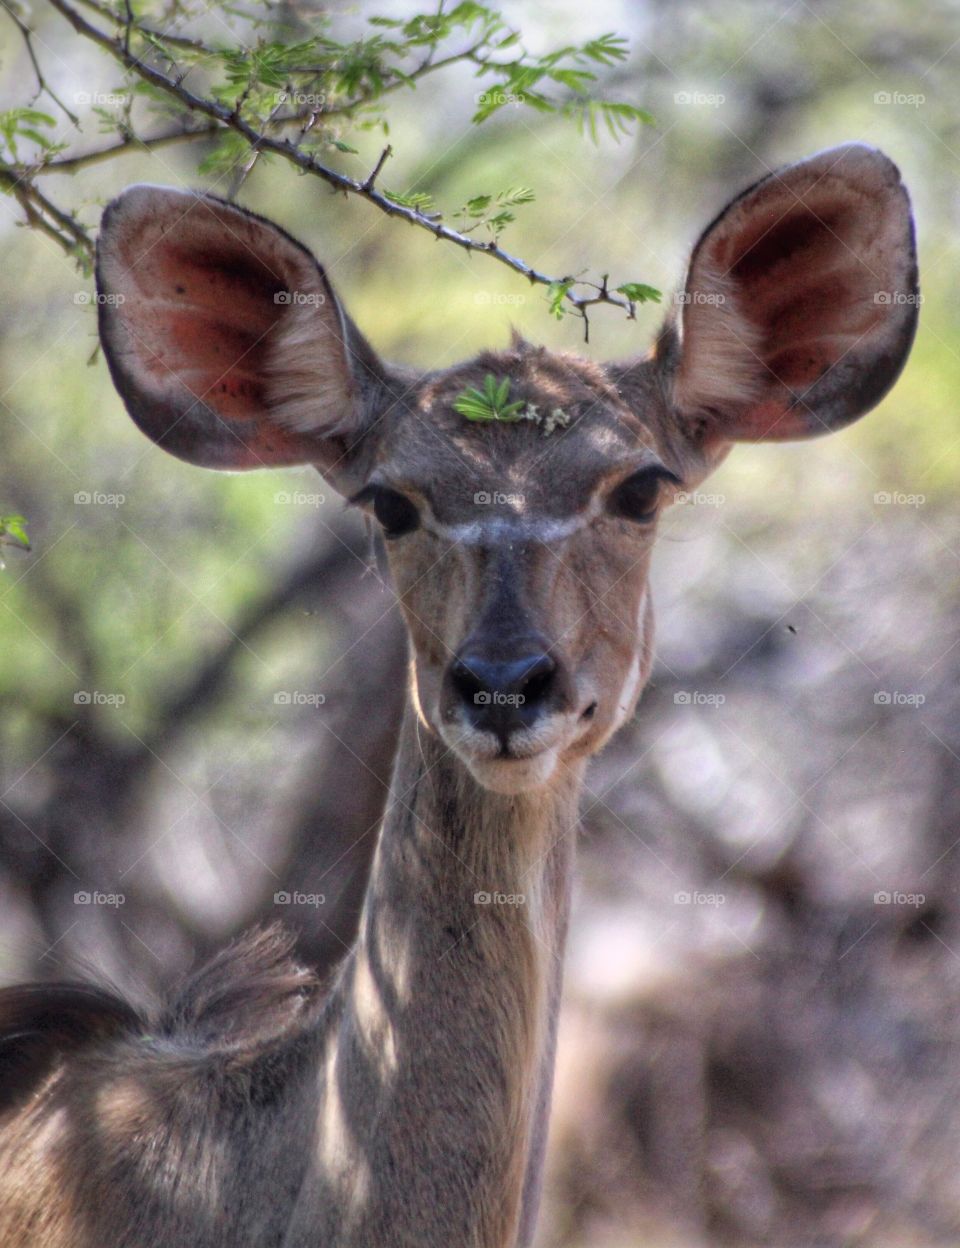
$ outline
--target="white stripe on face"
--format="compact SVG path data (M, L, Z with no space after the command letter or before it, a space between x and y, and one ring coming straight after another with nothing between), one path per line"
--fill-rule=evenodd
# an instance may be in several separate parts
M464 545L490 545L505 541L537 541L545 544L562 540L588 525L590 518L586 513L565 518L544 518L496 516L455 525L443 525L432 519L425 523L424 527L441 538Z
M567 519L538 519L492 515L487 520L470 520L465 524L439 524L433 519L423 526L441 538L463 545L491 545L501 542L560 542L579 529L587 528L588 515L572 515Z

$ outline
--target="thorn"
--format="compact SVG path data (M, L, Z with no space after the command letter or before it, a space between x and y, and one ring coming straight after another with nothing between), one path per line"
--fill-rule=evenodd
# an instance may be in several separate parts
M389 143L383 150L376 164L373 169L365 180L361 185L361 190L366 193L372 190L376 180L388 158L392 155L392 147Z

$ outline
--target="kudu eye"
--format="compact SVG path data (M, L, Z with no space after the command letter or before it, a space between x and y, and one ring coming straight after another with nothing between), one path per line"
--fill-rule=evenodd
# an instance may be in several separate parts
M679 479L668 470L656 464L638 470L618 485L610 497L609 508L613 514L638 523L648 523L655 518L663 482L669 480L679 485Z
M401 493L383 486L376 486L373 493L373 511L384 532L386 538L397 538L416 529L419 525L419 514L415 505Z

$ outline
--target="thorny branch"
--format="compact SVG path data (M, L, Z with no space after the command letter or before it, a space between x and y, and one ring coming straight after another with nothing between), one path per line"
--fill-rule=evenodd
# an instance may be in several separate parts
M215 50L198 40L160 32L137 22L128 3L125 19L97 0L78 0L82 6L120 26L113 37L64 0L48 0L52 7L66 19L77 34L99 47L133 75L170 98L187 112L183 126L146 139L125 133L119 142L82 154L42 160L32 165L0 163L0 185L18 200L28 224L52 238L68 254L89 262L93 252L93 241L77 220L36 189L35 178L49 173L77 171L127 151L205 140L229 130L242 138L251 150L232 179L232 198L260 155L267 152L345 195L366 200L388 216L400 219L470 253L484 253L534 284L548 288L552 309L558 316L566 306L584 321L585 338L589 336L588 308L605 303L617 307L634 320L637 299L609 289L606 275L599 284L574 275L555 276L540 270L500 246L496 239L483 240L445 224L441 213L404 203L375 184L393 148L385 147L371 172L363 179L354 178L327 165L299 144L319 117L348 115L369 101L361 94L333 107L320 106L292 113L273 110L257 129L242 113L242 98L231 106L187 88L182 71L169 76L130 49L132 32L160 42L192 53L215 54ZM486 68L503 68L496 62L478 58L479 43L459 52L433 61L433 48L414 69L385 82L376 93L376 98L460 60ZM4 0L2 4L22 32L39 84L76 124L77 118L47 87L31 43L31 32ZM282 129L296 122L300 129L296 140L283 136ZM638 299L658 296L648 287L632 288L649 292ZM187 118L206 118L206 124L196 124ZM169 64L176 71L175 61L168 55Z

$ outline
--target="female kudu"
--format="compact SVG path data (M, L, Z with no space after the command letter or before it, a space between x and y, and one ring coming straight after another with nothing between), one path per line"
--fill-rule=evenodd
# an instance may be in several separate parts
M532 1241L542 1168L580 787L585 762L631 713L651 667L652 617L646 579L658 515L677 491L694 489L738 441L800 439L843 427L873 407L895 381L910 349L916 321L916 264L909 202L895 166L879 152L850 144L772 174L740 195L711 224L695 246L675 319L662 330L649 357L604 366L519 343L444 371L421 374L383 364L349 319L313 256L276 226L215 197L138 185L105 211L96 274L101 300L101 336L113 378L135 422L163 448L195 464L224 469L307 463L380 523L410 636L411 677L390 800L368 886L358 940L323 993L274 932L244 938L200 971L164 1009L148 1017L103 991L77 985L29 985L0 994L3 1131L0 1146L0 1239L6 1248L268 1248L521 1248ZM453 406L466 387L481 387L491 374L532 419L468 421Z

